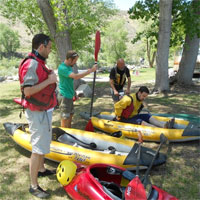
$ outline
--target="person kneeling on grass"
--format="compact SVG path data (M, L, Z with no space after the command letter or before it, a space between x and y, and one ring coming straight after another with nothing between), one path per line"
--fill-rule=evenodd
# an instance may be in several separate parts
M143 108L143 101L147 98L149 94L149 89L145 86L143 86L139 88L139 90L135 93L131 93L133 94L123 96L123 98L121 100L114 104L116 119L118 121L128 123L137 124L141 125L157 127L164 128L173 128L174 124L174 119L171 119L171 120L167 122L163 122L159 121L149 114L139 114Z

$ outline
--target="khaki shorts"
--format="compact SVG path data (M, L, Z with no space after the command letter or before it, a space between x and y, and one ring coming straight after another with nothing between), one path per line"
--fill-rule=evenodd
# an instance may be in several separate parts
M74 114L74 110L73 99L69 99L64 97L60 94L58 96L59 106L61 114L61 118L63 119L67 119L71 116L69 115L72 115Z
M50 145L52 138L52 115L53 111L32 111L28 109L26 109L25 114L29 124L29 128L31 135L31 140L30 142L32 146L32 153L40 154L41 155L48 154L50 151Z

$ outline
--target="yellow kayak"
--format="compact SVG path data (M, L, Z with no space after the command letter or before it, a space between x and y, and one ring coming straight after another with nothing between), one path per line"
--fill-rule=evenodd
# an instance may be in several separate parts
M45 155L46 158L57 162L61 162L63 160L70 160L83 165L90 165L96 163L100 163L113 164L122 167L130 169L134 169L137 163L137 156L138 144L131 140L128 140L117 138L112 137L104 134L100 134L92 132L84 131L76 129L53 127L52 132L52 140L50 148L50 153ZM30 136L29 130L27 125L23 124L5 123L4 126L5 130L9 133L13 140L19 145L29 151L31 151ZM142 146L141 151L140 168L147 168L150 164L155 151L149 148ZM154 165L159 165L165 163L166 159L165 155L159 152L159 156L155 159Z
M145 126L133 124L114 121L113 120L115 117L114 113L105 112L101 112L101 113L95 115L91 117L91 121L93 126L98 129L110 134L112 134L116 132L121 131L123 136L136 139L138 138L138 131L141 131L143 134L143 140L148 141L154 141L159 142L160 140L160 136L162 133L166 136L169 141L176 142L182 142L186 141L199 140L200 138L200 124L198 123L194 123L186 120L175 118L175 122L174 127L173 129L169 129L156 127ZM170 117L154 116L156 119L164 122L169 121ZM81 116L86 119L88 119L88 114L86 113L82 113Z

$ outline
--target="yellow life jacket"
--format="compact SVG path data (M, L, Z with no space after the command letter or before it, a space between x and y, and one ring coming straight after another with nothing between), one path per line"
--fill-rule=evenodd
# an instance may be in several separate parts
M136 93L135 93L131 95L133 99L133 103L134 109L131 115L130 114L130 118L138 114L142 105L142 101L138 101L136 95Z
M119 117L121 117L121 115L124 109L125 109L128 105L129 107L132 102L130 97L125 95L122 99L114 104L115 110L115 115ZM142 104L143 106L142 101L138 101L136 95L136 93L133 93L129 95L133 98L133 107L134 107L133 111L130 116L129 118L131 118L139 113L139 111L140 111Z
M124 85L126 81L126 70L122 76L121 81L120 79L120 75L117 71L117 67L115 67L115 76L114 83L115 85L119 85L124 86Z

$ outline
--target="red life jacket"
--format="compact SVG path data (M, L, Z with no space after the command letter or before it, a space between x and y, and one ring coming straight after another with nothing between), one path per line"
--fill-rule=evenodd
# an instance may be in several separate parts
M130 95L126 95L129 96L131 99L131 104L125 108L122 112L121 117L126 119L130 118L129 117L132 113L134 109L133 100L133 99Z
M56 106L57 105L56 92L55 94L56 85L55 83L49 85L37 93L34 94L29 97L25 97L24 92L23 93L24 88L25 87L21 86L22 96L21 104L24 108L28 108L33 111L42 111L47 110ZM45 65L44 61L36 57L35 56L34 54L30 54L29 56L22 61L19 67L19 76L20 84L23 85L24 79L24 77L28 71L29 66L31 61L31 59L35 59L38 63L38 65L36 71L38 78L38 84L42 82L48 78L48 76L51 72Z

